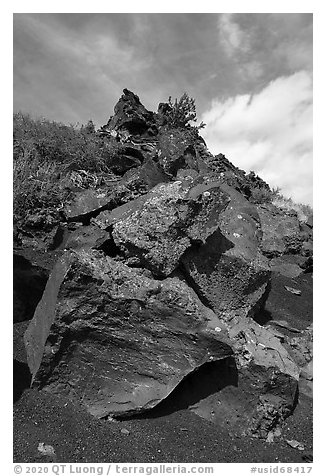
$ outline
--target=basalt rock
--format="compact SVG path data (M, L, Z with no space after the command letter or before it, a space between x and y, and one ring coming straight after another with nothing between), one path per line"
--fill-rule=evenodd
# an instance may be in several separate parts
M252 172L247 174L229 161L224 154L220 153L214 156L207 151L200 152L204 158L205 156L205 161L213 172L223 178L227 185L232 187L243 195L245 198L250 199L253 189L257 190L257 189L266 191L270 193L270 189L267 183L265 182L258 176Z
M142 104L139 99L139 97L127 89L123 89L123 94L114 108L114 115L109 120L106 126L102 127L102 131L106 131L109 133L115 132L114 136L120 140L129 136L130 135L137 135L135 136L143 135L152 136L158 133L154 113L147 110Z
M245 316L250 312L256 311L267 290L270 277L270 272L266 258L261 255L259 247L261 238L261 231L256 207L246 200L241 195L226 184L221 184L220 189L230 197L230 202L219 218L219 229L208 237L205 242L186 251L182 258L183 268L194 288L201 297L223 320L230 321L237 315Z
M176 276L156 281L148 270L130 268L124 264L97 252L80 250L66 253L58 262L50 277L41 301L25 334L25 344L34 386L55 394L63 395L84 405L90 413L99 418L107 416L128 416L149 410L167 397L186 376L206 363L235 357L240 378L247 382L246 387L251 399L251 416L261 415L260 398L271 399L278 397L278 418L275 414L271 426L276 422L281 422L287 408L292 408L299 373L296 366L277 338L249 318L226 325L209 308L205 307L185 281ZM256 424L254 432L260 435Z
M136 169L131 170L125 173L123 177L122 182L131 190L137 191L139 195L147 192L160 183L168 182L169 178L164 172L160 165L152 160L146 160L141 166ZM135 196L132 198L136 198Z
M170 129L166 129L160 132L157 146L158 150L158 161L166 174L170 177L175 177L180 170L185 169L191 169L204 174L209 172L210 168L201 158L197 150L197 139L189 130Z
M110 219L113 238L117 246L123 249L127 257L137 258L140 266L150 269L156 276L167 276L178 266L181 256L194 242L202 243L218 228L220 212L225 208L229 201L228 195L220 189L219 184L213 182L209 184L182 181L177 181L169 183L157 185L146 195L113 210Z
M288 253L293 253L300 252L303 240L300 231L300 226L298 218L295 214L287 214L281 211L272 205L265 205L263 206L259 206L258 209L263 234L262 245L262 252L270 258L282 255Z
M311 215L313 214L309 215L306 221L306 225L310 228L312 229L313 227L313 215Z
M247 433L262 437L280 423L293 410L299 370L277 338L249 318L225 325L210 309L204 306L184 280L175 277L156 281L147 270L130 268L122 263L93 251L66 252L58 262L50 277L41 301L25 335L25 344L34 386L55 394L63 395L84 405L89 412L99 418L107 416L128 416L146 411L165 399L186 376L206 363L235 357L239 381L247 400L247 413L241 421ZM272 412L270 404L277 401ZM235 398L234 405L240 404ZM220 379L218 373L213 378Z
M137 149L130 147L123 146L119 148L119 152L114 158L109 161L108 160L110 169L114 174L122 176L126 172L131 169L137 168L144 161L144 157L142 153Z
M286 261L287 257L301 254L300 260L309 260L307 270L312 264L312 223L300 224L296 215L284 212L271 205L257 206L250 202L253 188L269 191L268 185L254 174L245 174L222 155L212 156L196 130L189 127L171 128L167 122L167 105L161 104L157 114L148 111L131 91L124 90L111 118L99 132L107 146L109 167L119 176L95 189L75 190L51 222L50 239L44 241L44 250L60 250L61 256L51 274L25 336L27 355L34 386L81 403L95 416L128 416L149 410L166 398L185 377L215 361L223 364L215 367L214 378L231 382L216 370L226 362L232 362L232 390L224 387L225 405L216 405L216 418L233 415L235 407L247 435L265 437L290 414L295 404L300 367L309 363L309 359L300 360L301 354L310 352L310 340L284 342L284 336L262 327L252 319L262 306L269 291L271 270L295 277L304 267L306 262ZM30 215L30 230L44 227L41 217ZM16 242L24 243L20 231ZM33 231L28 239L35 239Z
M297 255L288 254L272 258L269 263L272 272L291 278L295 278L299 276L299 275L303 273L303 268L306 260L303 256Z
M70 233L66 241L65 245L65 249L78 250L82 250L88 251L92 249L101 249L106 242L111 239L109 233L102 229L98 227L93 225L87 226L80 226Z
M297 365L279 339L269 330L264 328L248 317L234 320L229 325L229 336L232 342L238 369L239 379L241 383L242 393L250 403L246 405L246 414L241 417L244 433L261 438L266 438L271 431L279 430L283 422L294 411L298 387L298 383L300 371Z
M233 354L223 325L209 309L205 308L190 288L177 278L169 278L163 281L157 281L150 277L142 270L131 269L109 257L104 257L93 252L68 252L57 264L50 277L43 296L25 336L28 362L33 378L33 385L50 392L64 395L85 405L89 412L98 417L134 414L154 407L171 392L186 375L205 363L226 358Z
M88 190L81 190L75 193L74 197L70 201L65 204L63 212L67 221L69 222L74 221L88 223L91 217L99 213L106 208L109 198L108 200L109 191L104 189L105 190L86 189Z
M67 222L78 222L88 224L92 218L96 218L102 211L111 210L146 193L157 184L168 181L168 178L160 166L152 161L146 160L142 165L132 170L128 170L120 180L117 180L108 186L96 189L79 190L74 193L74 195L65 205L62 212Z

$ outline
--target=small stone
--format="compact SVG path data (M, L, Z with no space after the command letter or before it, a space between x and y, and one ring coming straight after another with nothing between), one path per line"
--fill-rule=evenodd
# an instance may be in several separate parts
M270 431L267 436L266 441L267 443L271 443L274 442L274 433L271 431Z
M284 286L286 290L292 293L293 294L297 295L301 295L301 290L296 289L288 286Z
M305 449L303 444L295 440L286 440L287 444L292 447L301 451L303 451Z
M46 445L42 442L40 442L38 446L38 451L43 454L41 455L48 456L53 456L55 455L55 451L54 448L50 445Z
M124 428L122 430L121 428L121 433L127 435L131 434L130 433L129 430L128 430Z

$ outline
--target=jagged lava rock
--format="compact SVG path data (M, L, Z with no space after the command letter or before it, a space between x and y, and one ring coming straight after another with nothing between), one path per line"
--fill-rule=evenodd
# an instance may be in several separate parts
M267 256L271 258L290 252L299 252L301 248L302 238L300 231L300 224L296 215L287 214L281 211L272 205L258 206L258 211L261 223L263 233L262 244L262 252Z
M221 184L220 188L230 199L229 204L219 217L219 230L207 238L206 242L187 250L181 258L184 270L196 291L203 301L208 305L222 318L228 322L238 315L245 316L255 309L267 290L270 279L270 272L267 259L262 256L259 249L261 234L259 219L256 207L245 199L241 194L225 184Z
M272 272L277 273L290 278L295 278L303 273L302 265L303 267L306 260L303 256L288 254L290 255L284 255L276 257L271 259L269 263Z
M194 242L203 243L218 227L219 214L227 206L229 199L228 195L221 190L218 183L214 182L207 184L194 181L177 181L169 183L160 184L155 187L147 194L112 211L110 220L112 227L112 236L117 246L125 250L126 256L132 256L138 259L140 265L160 276L168 276L178 265L180 257Z
M148 271L131 269L109 257L102 256L96 252L67 252L58 262L50 277L42 299L25 334L25 342L29 367L31 371L34 385L44 390L66 396L85 405L89 412L98 417L110 415L127 415L143 411L153 407L166 397L186 375L205 363L229 357L232 353L224 327L211 310L207 309L185 283L176 278L168 278L162 281L153 280Z
M164 129L159 133L157 146L158 152L158 161L165 173L171 177L175 177L178 171L184 169L192 169L203 174L209 172L209 168L201 158L197 150L199 139L188 130L170 129Z
M229 325L229 335L235 354L235 359L238 372L239 383L242 395L240 402L245 398L245 413L238 421L245 429L244 433L255 437L266 438L269 432L280 428L285 419L292 413L295 407L300 369L280 340L272 331L264 328L247 316L243 318L236 317ZM235 399L234 404L235 409L239 404Z
M75 193L74 197L70 201L66 203L63 209L63 212L68 222L69 221L78 221L82 222L87 221L95 214L106 208L108 201L108 197L109 193L108 190L94 189L89 189L85 190L81 190Z
M109 219L111 212L111 210L126 203L142 196L149 192L156 184L167 182L168 178L159 165L151 160L146 160L143 164L135 169L128 170L117 184L108 197L105 209L99 213L93 218L90 221L103 229L108 228L110 224Z
M66 241L65 245L65 249L83 249L87 251L91 249L99 249L105 242L111 238L109 233L97 226L91 225L87 226L80 226L70 233Z
M125 135L142 135L146 134L150 136L157 134L157 130L154 113L146 109L140 101L137 95L125 88L122 95L114 108L114 116L111 117L106 125L102 129L109 132L113 131L122 136Z

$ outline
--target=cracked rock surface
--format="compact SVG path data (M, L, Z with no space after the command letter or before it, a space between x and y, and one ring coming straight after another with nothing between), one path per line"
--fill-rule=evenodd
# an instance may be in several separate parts
M32 373L33 383L50 392L67 395L74 400L81 400L90 413L98 417L124 415L140 412L153 407L168 395L186 375L205 363L226 358L233 354L223 325L211 310L207 309L180 279L175 277L160 281L155 280L139 269L132 269L107 257L100 257L93 252L69 252L61 258L51 275L41 303L25 335L28 362ZM217 326L222 330L216 333Z
M307 259L312 268L312 223L302 225L295 214L284 215L271 205L257 207L250 199L253 177L234 167L222 154L214 157L209 153L203 140L187 130L168 130L162 104L157 114L146 110L136 95L125 89L112 116L101 132L116 139L133 160L115 164L123 176L97 189L77 190L64 205L60 220L56 215L52 230L42 230L36 219L18 235L34 247L34 252L48 253L56 261L25 334L25 346L33 387L81 404L91 414L99 418L110 416L124 418L146 413L173 395L176 388L193 375L202 375L210 364L209 376L219 389L205 399L205 408L198 401L194 406L198 415L210 415L210 421L233 421L245 434L266 439L281 428L283 422L295 409L300 375L310 382L311 335L286 340L284 334L262 324L256 316L262 313L272 287L272 272L291 278L301 276ZM267 184L260 179L259 184L266 188ZM217 401L220 397L224 402L221 406Z

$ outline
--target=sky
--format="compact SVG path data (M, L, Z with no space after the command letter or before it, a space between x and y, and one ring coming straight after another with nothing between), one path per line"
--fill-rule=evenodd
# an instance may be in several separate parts
M273 187L279 187L284 195L300 202L312 205L312 47L313 15L307 13L152 13L15 13L13 25L13 88L14 110L66 123L85 123L91 118L98 128L107 122L124 88L128 88L137 94L147 109L156 111L159 102L167 101L169 96L179 98L185 91L196 100L198 121L202 121L207 125L201 132L210 151L215 154L222 153L234 164L247 172L253 170Z

